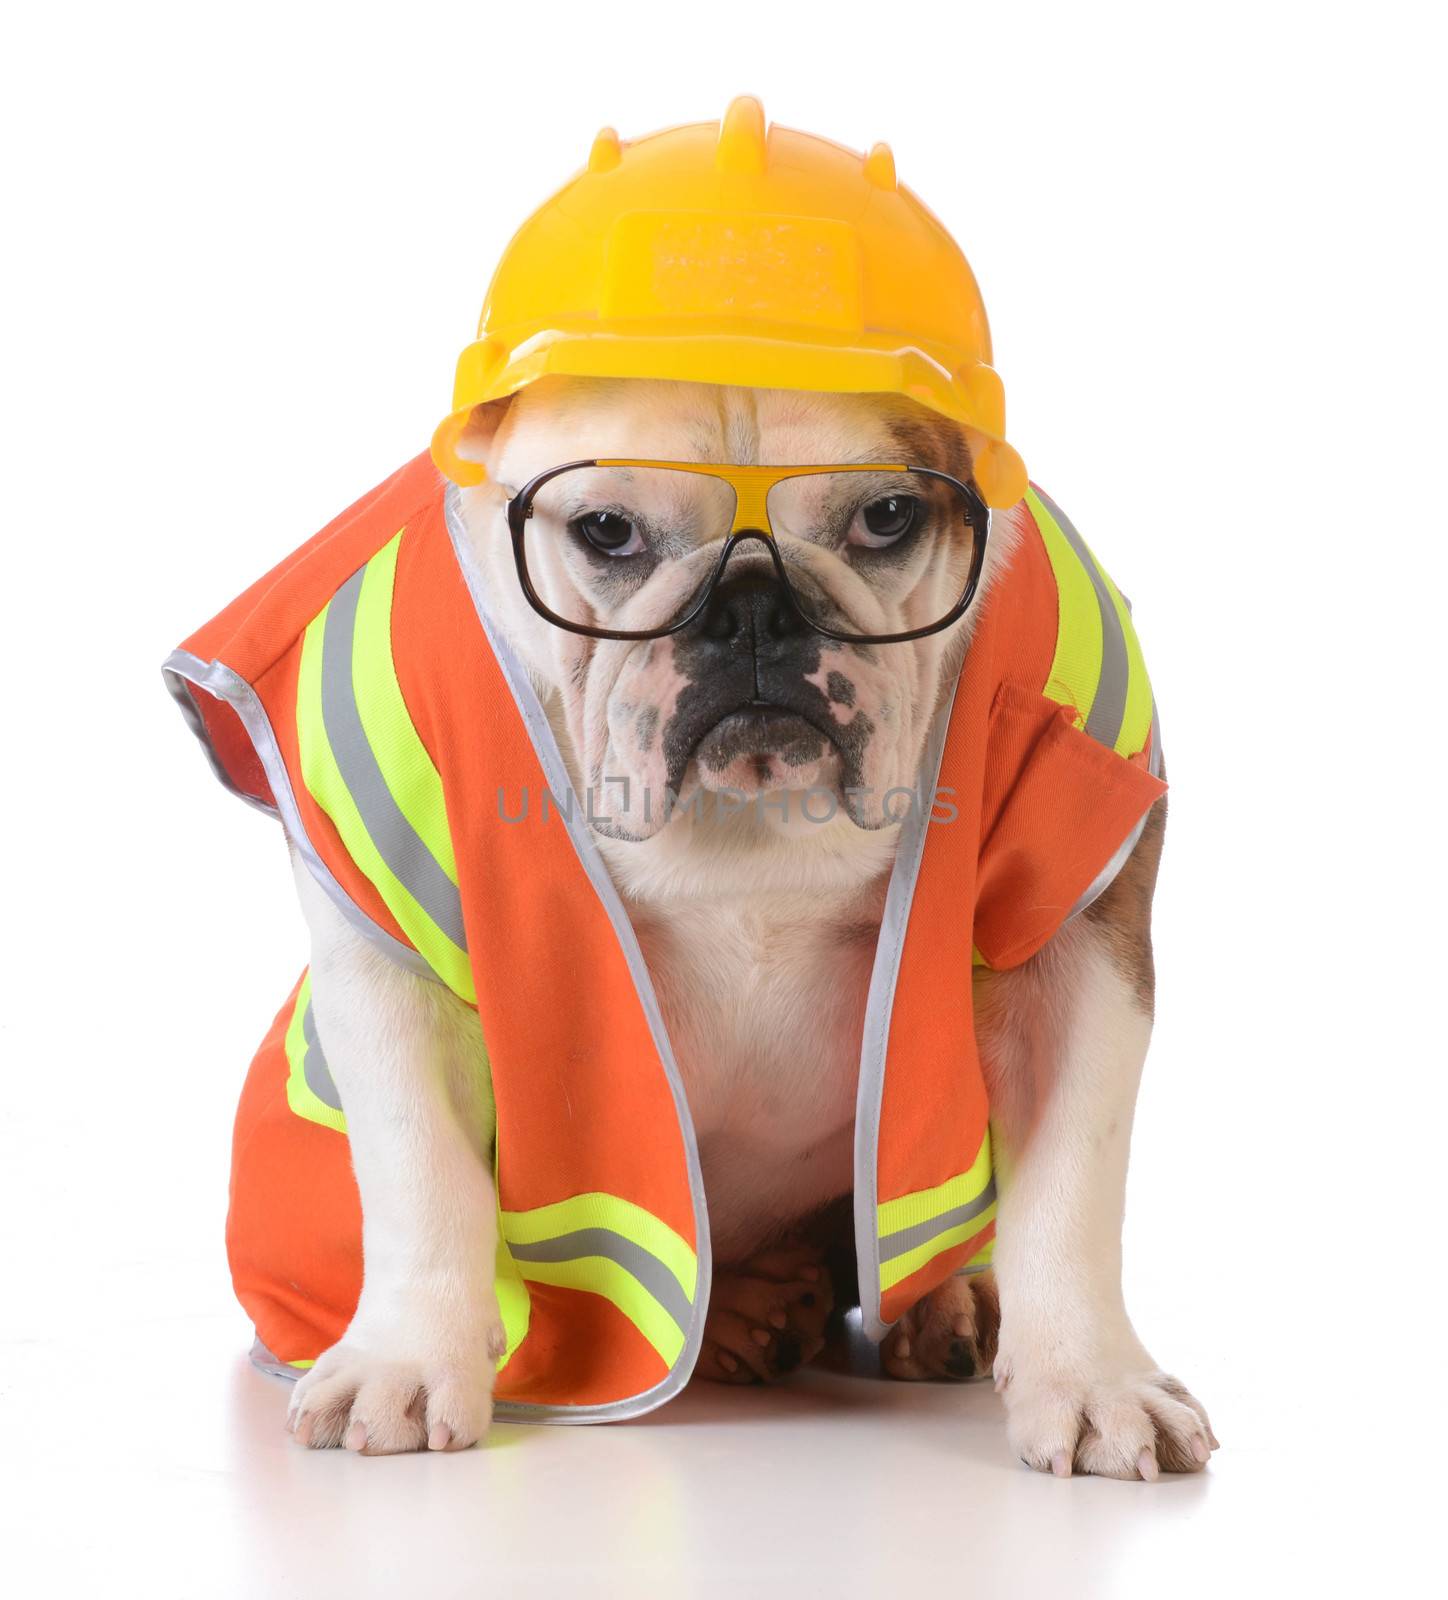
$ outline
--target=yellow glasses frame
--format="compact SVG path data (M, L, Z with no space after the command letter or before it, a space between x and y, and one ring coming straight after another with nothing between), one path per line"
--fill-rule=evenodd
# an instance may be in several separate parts
M790 478L853 471L909 471L903 464L854 464L843 466L788 466L784 467L730 464L706 464L621 458L601 458L594 464L600 467L650 467L719 478L728 483L735 491L736 507L730 534L752 529L774 538L767 510L768 493L779 483Z
M734 549L745 539L758 539L769 551L779 584L796 616L813 631L840 642L878 644L908 641L931 635L953 625L967 610L978 586L990 530L991 511L973 485L935 469L900 463L861 463L773 466L690 462L636 458L596 458L565 463L537 474L508 501L506 508L520 583L531 607L554 626L588 637L629 641L660 638L685 629L707 609ZM573 622L554 612L538 594L529 575L524 549L526 528L537 492L551 480L576 469L637 466L717 478L729 484L736 495L734 516L719 559L693 605L680 618L660 628L633 631L609 629ZM927 627L887 634L855 634L834 630L812 620L796 597L777 547L767 508L769 494L777 484L792 478L852 472L909 472L950 484L961 494L969 510L973 537L971 565L962 595L946 616Z

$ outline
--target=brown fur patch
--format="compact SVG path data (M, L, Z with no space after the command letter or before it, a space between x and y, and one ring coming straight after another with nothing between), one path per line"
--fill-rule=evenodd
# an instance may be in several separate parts
M928 467L968 482L972 465L969 447L963 431L948 419L922 410L890 416L886 422L887 431L904 464Z
M1000 1323L999 1294L991 1271L978 1274L951 1276L911 1307L881 1346L881 1365L888 1376L905 1380L962 1380L989 1375L996 1358Z

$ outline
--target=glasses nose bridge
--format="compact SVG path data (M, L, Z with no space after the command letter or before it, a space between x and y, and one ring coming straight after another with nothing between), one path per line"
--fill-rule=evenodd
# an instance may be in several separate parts
M790 596L791 603L797 606L789 580L783 569L778 547L769 532L745 520L736 524L727 537L721 557L713 569L707 588L709 599L724 584L754 575L767 578Z
M772 536L768 513L768 497L775 481L775 475L765 471L750 471L746 469L730 475L735 497L735 506L730 534L745 530L756 530Z

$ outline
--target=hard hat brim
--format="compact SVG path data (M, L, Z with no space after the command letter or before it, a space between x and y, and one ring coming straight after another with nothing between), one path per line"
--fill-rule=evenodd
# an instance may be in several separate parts
M510 395L545 376L647 379L836 393L887 393L910 399L972 430L976 484L988 505L1000 510L1019 502L1027 487L1025 466L967 390L941 361L917 345L869 336L833 345L822 342L818 328L794 339L787 328L770 335L759 334L757 322L750 331L693 333L685 328L661 333L557 329L535 334L512 349L494 335L468 346L459 362L452 411L433 435L432 455L443 476L465 486L483 481L482 467L457 455L456 445L474 407Z

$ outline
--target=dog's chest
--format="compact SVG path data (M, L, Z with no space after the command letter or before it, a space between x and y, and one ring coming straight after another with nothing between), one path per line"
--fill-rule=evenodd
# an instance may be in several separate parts
M861 1039L884 887L836 897L751 897L708 904L631 909L685 1085L699 1145L715 1252L721 1261L738 1260L852 1186L853 1126Z

